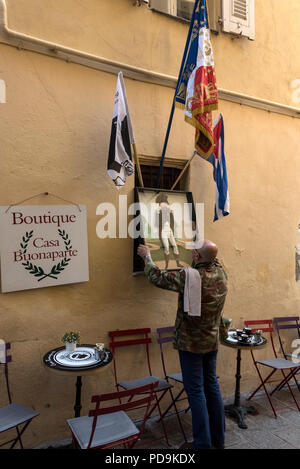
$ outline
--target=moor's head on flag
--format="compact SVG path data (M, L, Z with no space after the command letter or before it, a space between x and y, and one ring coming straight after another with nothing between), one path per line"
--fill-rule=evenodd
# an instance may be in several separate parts
M127 176L133 174L134 167L132 161L131 144L134 144L134 138L125 89L122 72L120 72L118 76L113 115L110 142L107 169L108 174L115 184L118 189L122 187L125 184Z

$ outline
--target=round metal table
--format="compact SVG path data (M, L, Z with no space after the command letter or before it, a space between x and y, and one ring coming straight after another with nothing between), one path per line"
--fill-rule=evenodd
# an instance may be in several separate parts
M236 377L234 404L225 405L225 413L230 416L236 418L239 428L246 429L248 428L243 418L249 413L254 415L258 413L254 406L242 406L240 400L240 391L241 369L241 350L247 350L249 351L253 348L261 348L265 346L267 342L267 339L261 336L259 340L255 334L250 334L247 343L238 338L235 331L229 331L227 339L221 340L221 344L228 347L233 348L237 350L237 359L236 372L235 379Z
M81 398L82 376L101 372L112 362L113 358L112 352L108 349L105 348L98 358L96 355L94 349L95 345L87 344L77 346L74 352L67 352L64 346L53 349L49 351L44 355L43 360L44 365L50 370L59 374L72 375L77 375L76 384L76 392L74 409L76 418L80 416L81 407Z

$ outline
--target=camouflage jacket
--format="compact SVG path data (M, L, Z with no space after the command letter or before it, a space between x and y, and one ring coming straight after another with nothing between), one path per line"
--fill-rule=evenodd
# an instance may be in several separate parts
M201 313L201 317L193 317L184 312L184 299L185 271L162 271L152 262L145 264L145 273L149 281L156 286L163 289L174 291L179 293L177 315L175 324L173 345L175 349L197 353L207 353L217 349L219 341L219 329L221 321L221 316L227 292L227 276L218 260L215 258L213 262L200 264L195 267L199 272L202 280Z

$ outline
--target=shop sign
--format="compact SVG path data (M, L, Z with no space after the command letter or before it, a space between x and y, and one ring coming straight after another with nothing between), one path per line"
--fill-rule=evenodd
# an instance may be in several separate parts
M1 292L8 292L47 287L89 281L89 275L86 214L86 207L82 205L54 205L50 206L22 206L0 207L1 231Z

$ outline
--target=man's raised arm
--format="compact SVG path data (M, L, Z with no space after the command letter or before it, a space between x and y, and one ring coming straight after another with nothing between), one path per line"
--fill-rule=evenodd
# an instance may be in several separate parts
M140 257L142 257L145 263L145 269L144 271L149 281L156 286L160 288L181 293L185 292L184 291L185 279L185 270L177 271L162 272L155 264L152 259L150 253L150 248L146 245L141 244L138 248L137 252Z

